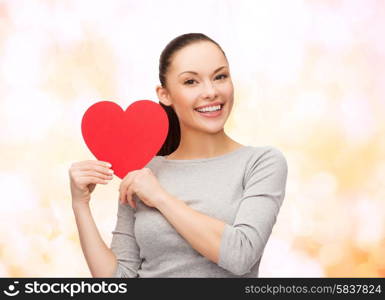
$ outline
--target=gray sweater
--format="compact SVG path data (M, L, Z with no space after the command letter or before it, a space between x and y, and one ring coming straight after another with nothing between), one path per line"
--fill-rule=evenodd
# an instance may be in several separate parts
M145 166L151 169L165 190L186 203L193 209L212 217L222 220L226 223L221 241L219 259L217 264L209 260L194 249L175 229L157 209L148 207L134 194L133 198L137 204L137 208L133 209L128 205L118 205L117 222L112 234L111 248L117 258L118 264L113 277L222 277L258 277L258 270L265 246L271 233L284 198L288 168L286 159L279 149L269 146L244 146L226 154L211 158L187 160L168 160L161 156L156 156Z

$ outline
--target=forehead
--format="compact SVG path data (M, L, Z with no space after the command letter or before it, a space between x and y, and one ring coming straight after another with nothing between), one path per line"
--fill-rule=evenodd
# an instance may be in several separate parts
M172 59L170 66L170 71L179 73L187 70L191 71L204 72L206 69L209 73L214 69L218 68L218 66L227 65L226 59L222 52L215 44L211 42L204 41L202 42L196 42L183 48L176 52Z

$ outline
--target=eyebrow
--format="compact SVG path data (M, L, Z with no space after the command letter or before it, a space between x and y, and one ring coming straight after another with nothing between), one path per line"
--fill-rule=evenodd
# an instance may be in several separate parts
M185 73L191 73L197 75L198 75L198 73L194 71L185 71L181 73L177 76L183 75L181 74ZM222 66L220 67L213 72L213 74L214 74L220 70L228 66Z

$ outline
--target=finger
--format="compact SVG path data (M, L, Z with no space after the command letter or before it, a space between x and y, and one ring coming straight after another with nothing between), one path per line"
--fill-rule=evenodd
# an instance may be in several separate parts
M112 166L110 162L99 160L90 160L88 161L94 164L97 164L103 166L110 167Z
M100 166L109 168L112 167L111 163L109 162L98 160L86 160L84 161L80 161L79 164L82 165L98 165Z
M132 176L129 172L127 176L126 174L126 178L125 176L120 183L119 187L119 191L122 191L127 188L128 185L130 184Z
M128 187L126 194L126 200L129 205L133 208L134 208L135 204L134 206L132 196L132 191L131 187Z
M131 205L133 208L136 208L136 203L134 197L135 194L132 189L130 189L130 193Z
M112 164L111 163L106 161L101 161L100 160L96 161L97 163L103 166L105 166L109 168L113 167L112 166Z
M106 167L97 166L93 166L92 169L93 170L101 173L107 175L111 175L115 172L113 170Z
M119 190L122 194L126 191L128 186L131 184L134 174L135 173L128 173L124 178L120 184ZM124 201L124 198L121 200Z
M113 179L113 178L112 174L109 175L105 175L99 172L93 171L80 171L79 174L81 176L91 176L100 178L105 180L109 180Z
M122 182L119 187L119 201L122 205L123 203L122 199L124 198L122 198L123 194L122 196L123 191L122 186Z
M122 190L121 185L123 184L120 184L119 189L119 203L122 204L123 204L122 199Z
M96 177L90 176L80 176L78 182L81 184L87 184L87 185L91 183L98 184L107 184L108 182L108 180L104 180Z
M111 175L113 174L113 170L106 167L101 166L97 165L85 165L80 167L79 170L84 171L95 171L105 175Z
M135 176L138 172L138 170L134 170L134 171L129 172L123 177L122 181L124 181Z
M120 200L122 204L125 204L126 190L123 186L124 185L121 185L120 194Z
M122 191L119 191L119 200L120 204L123 204L123 196Z

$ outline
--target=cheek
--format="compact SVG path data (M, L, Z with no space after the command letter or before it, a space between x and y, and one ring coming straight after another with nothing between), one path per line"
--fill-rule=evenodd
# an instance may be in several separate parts
M224 95L226 95L228 97L232 97L234 89L233 91L233 86L230 82L229 84L224 85L222 90Z
M199 95L196 91L192 91L192 89L190 90L180 91L177 96L176 99L178 110L182 113L190 111L194 107L194 103L196 103L196 100Z
M194 102L195 100L194 95L191 95L191 93L185 93L179 93L176 97L175 99L177 99L174 106L174 109L179 118L182 119L190 118L191 115L193 111Z
M186 105L190 104L192 105L195 100L199 95L199 93L198 89L185 89L181 91L179 96L181 101L179 102L186 104Z
M183 105L183 103L188 103L196 95L196 91L193 90L195 89L191 89L182 87L179 87L175 89L173 93L173 97L175 101L176 102L180 105Z

